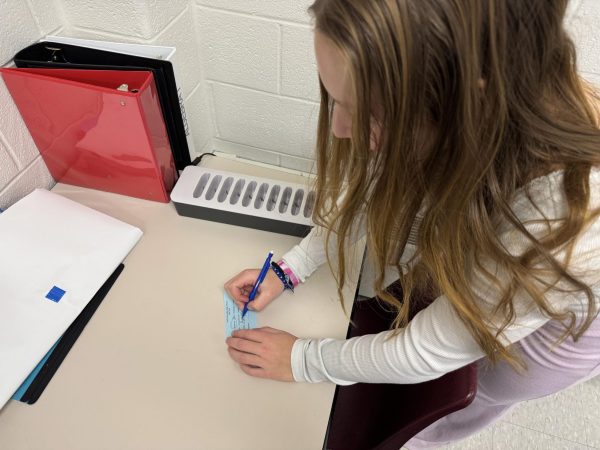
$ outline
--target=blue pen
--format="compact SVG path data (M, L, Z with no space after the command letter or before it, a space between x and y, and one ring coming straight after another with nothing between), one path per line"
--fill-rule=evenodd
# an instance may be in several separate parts
M257 293L258 289L260 285L263 281L269 269L272 256L273 256L273 251L270 251L267 257L260 273L249 296L249 300L245 303L242 314L242 319L248 311L248 306L251 301L253 301Z

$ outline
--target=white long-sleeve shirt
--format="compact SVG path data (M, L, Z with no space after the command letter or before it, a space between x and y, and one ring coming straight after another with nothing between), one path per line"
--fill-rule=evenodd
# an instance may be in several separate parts
M446 297L442 295L414 317L408 325L393 337L392 330L345 340L335 339L297 339L293 347L291 358L293 376L296 381L317 382L328 380L343 386L357 382L410 384L434 379L483 357L483 352ZM551 220L566 217L567 203L562 187L563 171L558 171L532 181L529 186L531 200L521 191L517 194L512 209L530 233L539 239L548 232L541 213ZM600 219L596 219L577 239L568 270L593 288L597 303L600 296ZM300 243L282 257L302 282L325 261L324 231L316 228ZM504 344L517 342L545 324L549 319L530 302L527 295L521 291L513 299L516 309L516 320L502 331ZM587 299L583 294L564 294L553 290L545 296L556 309L571 309L581 318L586 311ZM499 229L500 238L509 253L515 255L521 255L529 245L526 239L511 226L507 224ZM485 282L477 273L473 275L473 286L483 308L491 311L498 299L498 289ZM591 197L590 210L600 207L600 168L592 170L590 178ZM401 258L401 264L406 263L415 253L415 244L409 241ZM491 261L485 266L501 280L503 276ZM493 331L499 324L499 319L489 318L489 326ZM564 259L565 252L554 254L560 262ZM330 248L330 255L335 255L335 249Z

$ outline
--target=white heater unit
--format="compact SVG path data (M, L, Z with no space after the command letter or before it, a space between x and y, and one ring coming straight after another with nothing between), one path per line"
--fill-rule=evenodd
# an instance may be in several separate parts
M171 194L171 199L180 215L301 237L306 236L314 224L311 219L315 200L315 192L302 185L195 166L189 166L184 169Z

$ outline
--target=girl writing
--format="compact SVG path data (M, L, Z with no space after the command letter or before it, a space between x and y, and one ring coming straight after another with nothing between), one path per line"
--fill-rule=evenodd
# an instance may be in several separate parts
M299 338L271 328L237 331L227 342L230 355L248 375L295 382L372 383L417 383L432 379L479 360L478 393L471 405L436 422L406 443L409 449L433 447L466 437L496 420L516 403L554 393L600 373L600 321L597 317L600 288L600 131L598 127L598 95L577 75L575 49L563 26L568 0L317 0L310 8L315 24L315 47L322 97L318 128L315 227L308 237L281 258L280 265L295 285L304 281L326 260L337 261L337 279L341 290L345 280L344 251L355 238L365 233L376 275L374 289L380 299L397 312L393 329L348 340ZM247 269L225 284L228 292L241 308L259 272ZM285 284L271 271L250 308L261 310L282 293ZM425 288L435 290L436 300L407 323L412 293ZM401 281L402 298L395 298L384 289L394 279Z

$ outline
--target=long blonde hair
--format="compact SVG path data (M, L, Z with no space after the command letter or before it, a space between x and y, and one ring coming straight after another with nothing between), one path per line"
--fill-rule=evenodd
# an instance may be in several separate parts
M366 217L368 245L377 265L375 289L378 296L397 311L396 329L406 324L412 294L429 280L439 294L445 295L491 361L502 359L518 365L518 358L501 342L502 330L515 319L514 294L523 289L546 316L564 322L566 334L578 339L597 313L592 290L568 271L568 259L560 263L552 254L558 249L572 250L575 239L595 215L588 210L590 197L589 176L592 167L600 164L600 136L591 95L577 73L575 48L562 25L568 0L316 0L310 8L317 29L339 49L347 64L353 92L352 139L338 139L331 134L331 116L335 106L322 84L317 144L317 192L314 221L328 229L328 241L335 234L338 249L337 276L340 297L347 275L344 261L346 245L357 217ZM510 205L516 193L533 179L557 168L564 169L564 192L569 212L543 239L536 239L521 223ZM557 286L543 281L540 267L587 297L587 319L578 325L573 312L557 312L546 300L544 292ZM477 269L490 284L503 287L495 313L502 317L500 328L492 331L486 325L489 317L473 289L471 275ZM510 255L499 240L497 226L503 220L511 224L529 241L529 247L521 256ZM415 219L424 204L413 268L403 275L399 261ZM390 264L397 266L400 276L404 299L396 299L384 289L384 270ZM382 129L377 152L369 151L373 98L383 112L377 119ZM510 280L502 285L484 266L483 260L493 260Z

